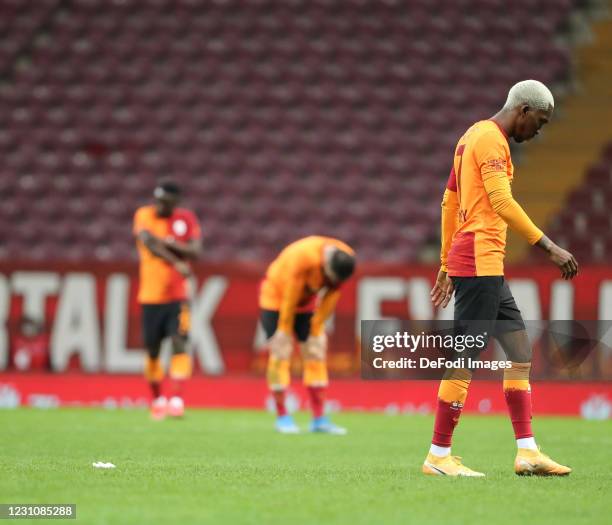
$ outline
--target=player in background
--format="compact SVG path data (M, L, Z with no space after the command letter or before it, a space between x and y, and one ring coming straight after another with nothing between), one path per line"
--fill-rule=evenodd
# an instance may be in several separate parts
M189 261L197 258L201 250L201 232L196 216L189 210L177 207L180 199L180 187L172 181L163 181L154 189L154 204L141 207L135 212L133 228L140 260L140 282L138 300L141 305L143 337L147 352L144 374L150 386L152 395L151 416L155 419L162 419L168 414L178 418L184 414L184 403L182 397L183 383L191 376L192 368L191 356L188 351L188 337L190 326L190 314L188 300L188 280L191 275ZM172 383L171 398L167 400L161 389L164 371L160 358L161 342L168 337L172 340L172 354L169 373Z
M531 393L529 379L532 353L521 314L504 278L503 263L505 252L507 226L511 227L532 244L547 252L552 263L558 266L564 279L571 279L577 274L578 266L572 254L556 245L537 228L511 194L513 170L508 139L512 138L518 143L532 139L553 115L554 97L545 85L535 80L525 80L513 86L502 109L490 119L477 122L460 138L455 151L454 161L442 204L441 267L431 294L434 305L445 307L455 292L454 320L479 325L497 338L512 364L512 368L504 370L503 388L518 448L514 466L516 474L555 475L568 475L571 469L557 463L539 451L531 427ZM465 402L472 374L467 368L445 373L439 388L432 445L423 466L423 473L454 476L485 476L464 466L458 457L451 455L451 438Z
M336 239L320 236L310 236L294 242L286 247L270 265L261 286L259 301L261 312L261 323L269 341L269 357L267 373L267 381L275 400L277 414L276 429L282 433L298 433L299 429L287 411L285 404L286 391L290 383L290 360L294 344L293 335L297 338L303 359L303 381L308 390L313 417L310 431L344 435L347 430L332 423L324 413L325 392L328 385L328 374L326 361L327 339L325 332L325 321L332 313L340 296L340 285L353 274L355 266L354 251L346 244Z

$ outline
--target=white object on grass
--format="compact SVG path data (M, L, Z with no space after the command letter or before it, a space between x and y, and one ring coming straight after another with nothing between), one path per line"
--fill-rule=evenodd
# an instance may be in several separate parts
M113 464L109 462L108 463L104 462L96 462L92 463L92 465L94 468L98 468L109 469L116 468L116 465Z

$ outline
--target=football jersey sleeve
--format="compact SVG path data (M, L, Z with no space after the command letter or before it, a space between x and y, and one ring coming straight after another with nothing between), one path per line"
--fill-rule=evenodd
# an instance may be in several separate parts
M311 320L311 327L310 334L316 336L321 335L324 331L325 322L333 312L340 297L340 290L336 288L327 291L323 297L318 307Z
M441 206L441 245L440 258L442 271L448 271L447 265L448 255L452 242L453 237L458 228L459 222L458 218L459 206L456 179L454 168L452 168L449 177L446 189L445 190Z
M490 177L483 183L492 208L512 229L516 231L527 240L530 244L534 244L540 240L544 234L532 221L527 214L514 198L511 193L510 184L506 174L497 174Z
M306 282L304 275L301 273L296 273L290 277L283 291L282 299L279 313L278 330L288 333L292 333L293 329L294 321L298 303Z
M147 229L148 225L147 216L147 210L144 208L140 208L136 210L133 221L133 233L136 237L142 231Z
M288 254L285 270L287 274L287 278L284 284L279 314L278 329L290 333L292 332L297 307L306 285L307 275L308 269L312 267L315 262L311 253L307 248L292 252L289 256Z
M488 132L481 136L474 144L474 158L478 166L483 182L490 178L502 173L507 176L508 167L509 149L507 142L499 133L493 132Z

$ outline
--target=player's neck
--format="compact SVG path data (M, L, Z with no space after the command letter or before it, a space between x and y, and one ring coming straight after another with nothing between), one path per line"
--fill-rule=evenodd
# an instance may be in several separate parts
M506 138L512 137L514 129L514 118L511 112L502 109L497 113L489 119L497 124L500 129L506 136Z
M156 208L155 213L158 218L162 218L167 219L171 217L174 212L174 210L170 211L171 212L165 211L164 211L157 209Z

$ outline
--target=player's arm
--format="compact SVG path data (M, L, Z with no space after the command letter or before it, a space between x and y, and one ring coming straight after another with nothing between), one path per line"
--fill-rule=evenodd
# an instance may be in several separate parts
M183 259L197 259L202 252L202 232L197 217L192 213L187 213L184 218L187 223L187 239L184 241L178 241L174 238L164 239L166 247Z
M459 226L459 205L455 173L453 168L450 173L448 182L443 197L441 208L441 247L440 256L441 266L433 288L430 293L432 301L435 306L439 306L446 307L452 296L453 288L452 282L447 275L447 262L452 240Z
M163 241L166 247L181 258L194 260L198 258L202 251L201 228L196 216L189 212L185 214L184 219L187 224L187 231L188 233L186 241L179 241L173 238L165 239Z
M334 311L340 295L340 290L337 288L328 288L323 295L315 312L311 320L310 333L308 338L302 349L304 359L311 360L324 361L327 353L327 336L324 329L325 322Z
M549 253L550 258L560 269L564 279L571 279L576 275L578 268L577 264L573 256L548 239L540 229L536 226L523 209L513 197L511 192L510 183L507 175L506 156L503 145L496 141L490 141L482 140L483 144L478 145L475 154L479 164L485 190L493 209L504 221L511 228L516 231L532 245L537 245Z
M458 198L455 173L453 168L450 173L448 182L443 197L441 208L441 248L440 255L441 265L440 269L447 273L447 262L452 240L459 226L459 208L460 206Z
M511 192L509 180L506 171L491 174L485 179L483 178L484 186L493 210L514 230L522 236L532 245L536 244L540 240L544 234L532 221L523 209L513 197Z
M144 229L137 232L137 239L154 255L160 258L173 266L181 274L186 277L190 276L191 272L189 267L185 262L180 260L177 256L170 251L161 240L152 234L147 230Z
M549 257L554 264L558 266L562 273L563 278L567 280L573 278L578 272L578 263L572 254L557 245L544 234L536 244L536 245L548 253Z
M510 187L510 181L507 174L509 152L508 143L497 133L491 132L482 135L474 145L474 159L478 165L484 187L492 208L504 221L511 228L516 231L532 245L538 242L544 234L531 220L522 208L513 198Z
M279 310L279 318L276 330L270 340L269 346L271 355L279 359L288 359L291 354L293 343L292 335L297 307L300 298L305 284L305 278L301 272L294 274L289 280L284 289L281 304Z
M530 244L535 245L547 252L552 262L560 268L564 279L571 279L578 273L578 264L572 254L558 246L545 235L531 220L523 209L512 197L507 175L504 173L487 179L484 184L492 206L501 218L512 228L528 240Z
M182 258L191 259L197 259L201 253L202 249L202 243L200 238L192 239L186 242L178 241L174 239L162 240L165 247L171 250Z
M292 334L293 330L297 306L305 286L305 275L301 272L296 272L288 279L287 284L284 289L281 303L279 311L279 318L277 331L283 332L287 334Z
M311 320L310 334L314 336L320 336L324 331L325 320L326 321L334 311L340 296L340 290L336 288L328 288L325 292Z

